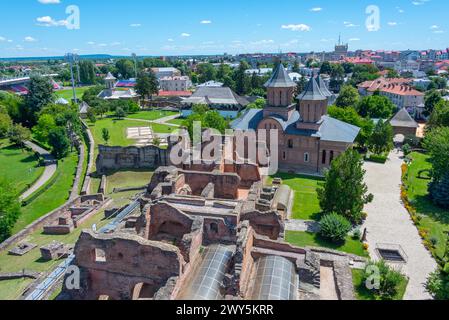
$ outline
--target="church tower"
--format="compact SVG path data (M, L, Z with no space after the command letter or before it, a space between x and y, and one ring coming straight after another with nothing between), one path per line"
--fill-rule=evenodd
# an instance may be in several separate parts
M301 118L297 125L298 129L311 130L318 130L321 124L322 115L323 116L327 114L328 101L328 97L322 92L317 82L312 76L304 92L298 96L300 114Z
M287 72L282 63L279 63L274 72L272 76L265 85L267 89L267 94L268 100L267 105L264 110L264 117L268 117L272 115L282 116L286 122L294 111L296 106L292 103L295 90L297 86L295 82L293 82Z

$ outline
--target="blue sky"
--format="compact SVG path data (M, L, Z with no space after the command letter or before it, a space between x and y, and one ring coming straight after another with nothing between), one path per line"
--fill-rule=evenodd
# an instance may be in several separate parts
M286 52L331 51L340 33L344 42L349 42L351 50L362 49L421 49L434 48L439 49L449 47L449 2L445 0L273 0L179 0L163 1L133 0L9 0L0 2L0 57L41 56L59 55L72 51L82 54L104 53L126 55L134 52L140 55L166 55L265 52ZM67 18L66 7L74 4L80 9L80 29L68 30L65 22ZM380 30L368 31L365 22L369 16L365 11L369 5L378 6L380 15Z

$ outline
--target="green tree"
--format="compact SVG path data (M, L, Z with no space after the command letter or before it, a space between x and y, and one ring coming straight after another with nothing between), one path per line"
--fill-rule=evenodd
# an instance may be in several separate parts
M12 120L8 114L0 112L0 139L7 137L8 133L10 130L13 124Z
M61 127L56 127L49 132L48 137L48 143L51 147L52 149L52 153L57 159L61 159L65 157L69 153L70 145L70 141L66 132L65 128Z
M33 126L37 122L38 114L44 107L52 103L54 99L53 90L52 84L48 78L33 76L30 80L29 87L28 85L29 91L25 98L25 103L23 113L23 123L29 127Z
M262 98L259 98L252 103L248 104L246 108L249 109L263 109L266 105L266 100Z
M396 108L394 104L387 97L378 95L374 95L372 96L368 96L363 98L357 106L358 112L362 117L379 118L384 119L388 119L392 117L393 113Z
M332 162L330 168L325 174L325 181L322 187L318 188L318 197L321 208L325 213L330 213L334 212L345 217L353 223L361 223L363 219L363 209L365 205L373 200L373 196L369 194L367 186L364 182L365 171L363 169L363 162L359 154L354 150L350 149L343 153Z
M388 152L392 150L394 146L393 143L393 139L394 135L392 126L387 122L382 121L384 120L379 120L375 127L373 132L368 141L369 149L376 154L380 155L380 154Z
M118 72L121 76L122 78L127 79L131 78L135 76L135 73L134 62L128 59L121 59L116 62L116 67Z
M351 229L351 223L344 217L338 214L334 213L330 213L323 216L320 222L320 235L324 238L336 243L346 242L345 241L347 235Z
M93 62L88 60L84 60L79 62L80 77L81 83L89 85L94 84L96 81L96 70L95 66Z
M322 63L320 70L320 74L324 74L331 75L332 71L332 67L330 63L331 62L326 61Z
M436 105L442 101L443 101L442 97L440 92L436 90L429 90L425 95L425 113L428 115L432 114L433 111Z
M435 128L440 126L444 126L449 127L449 102L442 100L436 104L430 117L428 125L429 128Z
M126 115L125 111L122 109L124 108L118 107L115 112L115 114L116 118L121 119L123 119Z
M372 278L373 274L372 272L373 268L378 271L379 277L379 286L373 289L374 296L378 299L383 300L393 300L397 294L399 289L399 286L404 279L404 276L400 272L395 270L387 264L384 260L381 260L377 262L370 261L367 265L364 273L362 279L364 284Z
M29 129L24 127L20 124L16 124L11 127L11 128L9 132L9 139L11 143L16 145L23 149L25 146L25 142L29 140L31 136L31 133Z
M20 214L20 205L18 195L12 183L0 178L0 243L2 242L11 236L11 231Z
M354 87L350 86L343 86L341 89L340 93L336 101L336 105L339 107L344 108L353 107L351 108L356 108L360 98L360 96L358 92Z
M156 77L154 73L151 71L148 73L140 73L138 76L137 80L136 87L135 86L136 91L142 99L146 99L159 92L158 88L159 88L158 82Z
M216 80L217 75L217 71L213 64L209 63L202 63L197 66L197 70L198 78L199 82L202 83L213 80Z
M108 129L107 128L103 128L102 131L102 137L105 142L105 144L109 144L108 143L110 139L110 134Z
M235 72L234 78L235 82L235 89L237 94L242 95L248 92L248 90L250 86L250 82L249 78L246 74L246 70L249 69L249 65L246 61L242 61L239 66L239 67Z
M56 123L54 117L50 114L42 114L39 118L37 125L33 127L32 131L33 131L35 138L39 141L43 143L48 143L48 139L50 131L56 128Z
M399 78L400 74L399 76L398 72L393 69L388 69L387 78Z

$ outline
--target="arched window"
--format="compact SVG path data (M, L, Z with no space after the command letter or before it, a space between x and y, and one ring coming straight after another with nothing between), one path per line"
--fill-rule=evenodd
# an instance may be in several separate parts
M293 149L294 145L293 141L294 140L290 139L288 141L288 147L289 149Z
M326 164L327 153L326 150L323 150L322 155L322 164Z
M282 157L283 160L286 160L287 159L286 152L283 152Z
M218 234L218 224L216 223L211 223L210 226L211 233L212 232L216 234Z
M310 157L309 153L304 153L304 162L307 163L310 161Z
M334 159L334 151L330 151L330 164Z

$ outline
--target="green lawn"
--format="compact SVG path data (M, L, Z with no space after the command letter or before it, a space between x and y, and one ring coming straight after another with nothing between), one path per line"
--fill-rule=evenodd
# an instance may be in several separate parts
M284 184L288 185L295 192L294 203L292 211L292 219L309 220L319 220L321 211L316 191L319 183L323 181L321 178L308 177L299 175L280 173L275 176L282 179ZM271 184L273 177L268 180Z
M185 120L186 119L180 118L176 118L178 119L174 119L167 122L167 123L172 124L178 125L181 126L184 124Z
M153 110L155 111L142 111L128 115L127 118L136 119L147 120L151 121L160 119L165 117L177 115L178 114L177 112L163 111Z
M426 169L431 169L431 164L427 161L429 156L415 152L410 155L413 160L408 170L408 175L406 183L408 189L407 194L412 205L416 208L417 212L422 218L419 227L429 231L429 238L433 237L438 240L435 252L438 256L442 256L444 254L446 237L443 231L449 231L449 210L445 210L434 205L428 197L428 183L431 181L419 177L419 171Z
M351 237L347 237L347 239L345 243L341 245L335 244L326 240L322 238L317 234L306 232L286 231L285 240L289 243L296 246L301 247L309 246L318 247L322 247L335 250L357 255L363 257L369 257L368 252L364 250L363 245L360 241L352 239Z
M22 208L21 214L12 231L15 234L34 221L39 218L64 204L69 197L76 171L78 160L78 156L76 152L74 152L64 159L58 162L58 168L56 174L57 175L55 183L45 192L28 205Z
M56 96L62 98L63 98L70 102L73 97L73 90L71 89L65 89L67 90L63 90L55 91ZM81 99L85 91L92 87L90 86L85 86L87 87L83 87L75 88L77 99Z
M34 153L24 150L23 151L11 145L6 140L0 140L0 178L4 178L13 184L19 194L26 191L33 183L37 181L44 171L44 167L38 166L38 160Z
M40 272L47 272L53 269L63 261L42 261L39 248L53 241L53 240L67 244L75 244L80 234L83 229L90 229L93 224L97 224L97 228L101 228L109 222L108 220L104 220L104 212L100 212L89 219L77 229L69 235L43 235L41 229L30 235L26 240L37 245L37 247L22 257L19 257L8 255L6 250L0 253L0 272L17 272L25 269ZM18 279L20 280L0 281L0 300L5 300L18 299L21 295L26 287L32 283L32 280L28 279Z
M376 298L363 282L363 270L353 269L352 272L354 286L355 290L356 298L359 300L376 300ZM403 300L404 295L408 284L408 281L406 277L404 277L398 288L397 295L392 300Z

